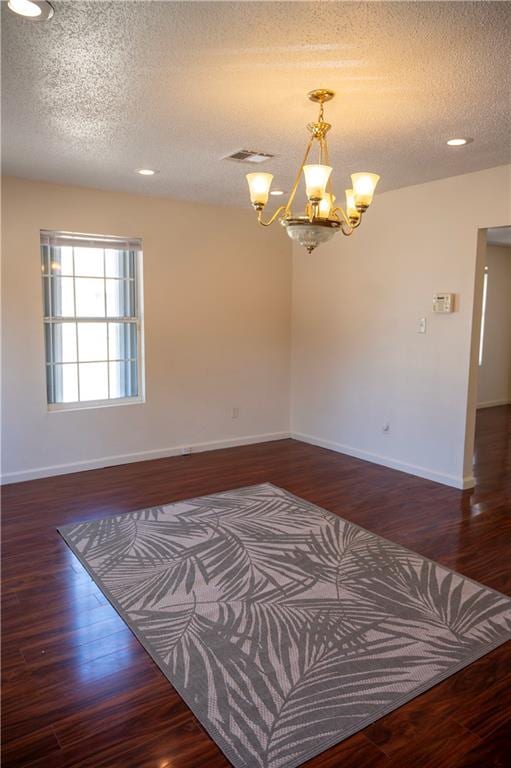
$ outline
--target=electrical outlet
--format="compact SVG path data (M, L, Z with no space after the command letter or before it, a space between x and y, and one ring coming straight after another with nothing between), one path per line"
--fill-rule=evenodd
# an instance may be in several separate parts
M232 410L232 419L236 419L239 418L239 409L238 407L234 407Z
M184 455L190 455L192 452L192 448L189 446L183 446L181 449L181 454Z

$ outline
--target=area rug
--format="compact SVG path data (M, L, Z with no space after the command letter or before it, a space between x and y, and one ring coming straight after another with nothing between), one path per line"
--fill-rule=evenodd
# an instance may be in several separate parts
M153 659L236 768L293 768L342 740L474 661L511 637L511 599L268 483L59 528L62 536Z

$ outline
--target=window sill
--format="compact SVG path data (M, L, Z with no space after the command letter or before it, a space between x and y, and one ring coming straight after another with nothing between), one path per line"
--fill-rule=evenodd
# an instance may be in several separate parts
M69 411L79 411L131 405L145 404L145 397L141 397L88 401L51 404L46 405L48 413L64 412Z

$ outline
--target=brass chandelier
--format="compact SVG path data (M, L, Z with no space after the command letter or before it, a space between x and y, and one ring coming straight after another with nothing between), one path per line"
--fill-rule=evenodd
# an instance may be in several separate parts
M379 179L378 175L365 172L351 174L352 188L346 190L346 210L334 204L336 199L332 191L331 176L326 136L332 125L324 121L324 103L334 97L334 92L327 89L315 89L308 94L309 100L321 104L317 122L308 123L307 127L311 134L304 157L297 174L286 205L279 207L267 222L263 220L263 211L267 202L273 177L272 173L251 173L246 175L249 186L251 202L258 215L258 222L264 226L268 226L278 219L285 228L289 236L307 249L310 254L321 243L329 241L338 230L348 237L360 226L363 215L371 204L375 188ZM307 201L304 214L294 216L291 208L300 182L302 170L305 178ZM319 164L307 164L314 142L319 146Z

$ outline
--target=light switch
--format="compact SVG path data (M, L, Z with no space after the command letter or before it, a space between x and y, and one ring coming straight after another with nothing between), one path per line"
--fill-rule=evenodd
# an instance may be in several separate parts
M419 321L418 328L417 332L423 334L427 333L426 332L427 326L427 321L426 317L422 317Z

